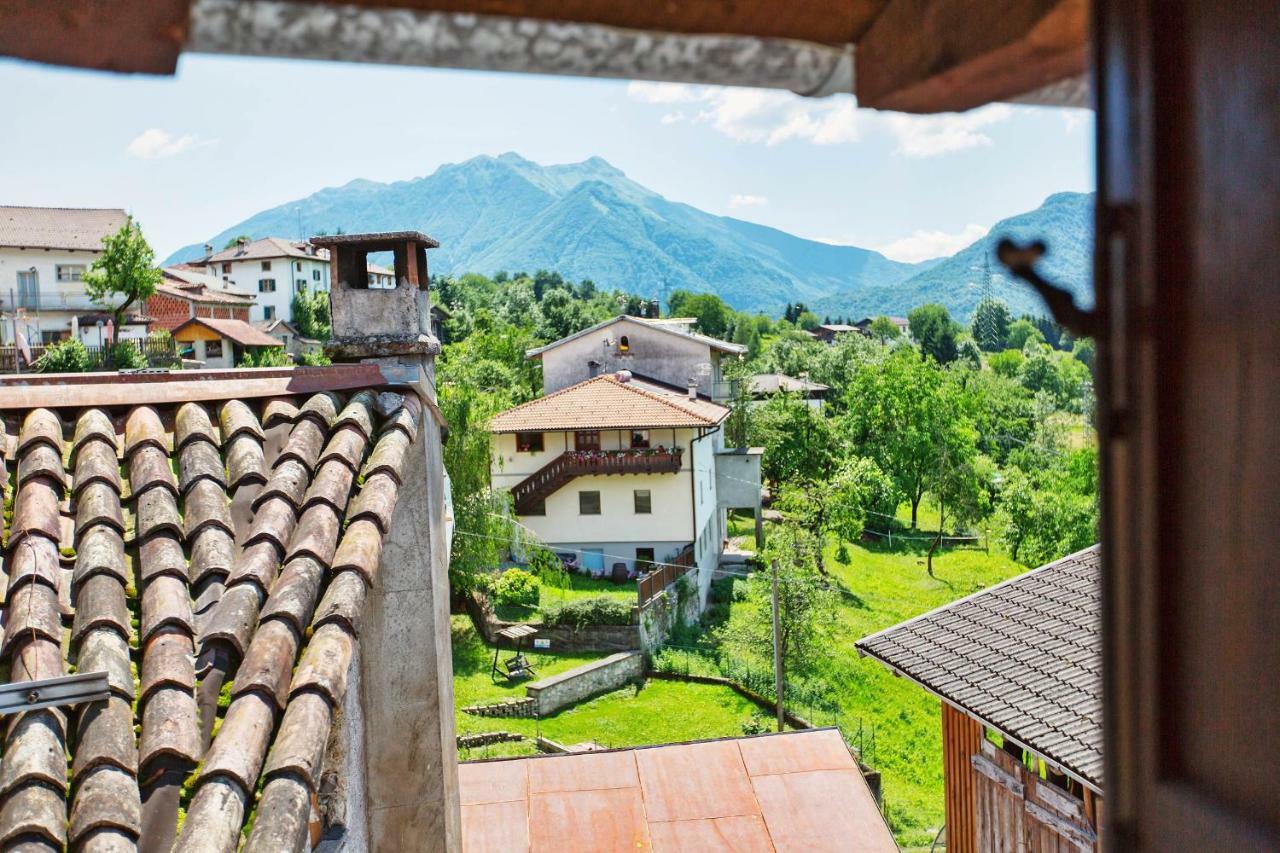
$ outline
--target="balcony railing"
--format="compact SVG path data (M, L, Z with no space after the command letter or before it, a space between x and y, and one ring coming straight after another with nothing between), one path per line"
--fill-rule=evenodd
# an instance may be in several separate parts
M558 456L542 468L513 487L512 494L518 511L521 515L575 477L595 475L673 473L682 468L682 448L669 449L643 449L584 451L568 451Z
M95 302L84 290L47 289L43 287L36 292L13 290L0 292L0 309L7 311L21 309L28 312L47 311L94 311L103 310L101 303Z

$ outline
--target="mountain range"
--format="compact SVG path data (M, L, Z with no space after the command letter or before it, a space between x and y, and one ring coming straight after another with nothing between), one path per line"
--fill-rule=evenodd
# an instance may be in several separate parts
M962 317L972 310L974 289L965 283L974 259L990 249L987 237L952 257L915 264L897 262L871 250L804 239L770 227L710 213L668 199L634 181L599 156L574 164L543 166L512 153L444 165L428 176L389 184L360 179L260 212L205 240L178 250L166 260L167 265L200 257L204 241L219 248L238 235L300 237L312 234L412 229L428 233L441 244L429 257L432 273L556 270L571 280L590 278L600 286L661 298L678 288L716 293L737 309L779 312L784 303L803 301L820 314L899 313L925 301L941 301ZM1060 193L1037 211L1005 221L1017 232L1047 237L1052 248L1050 273L1087 259L1089 219L1081 213L1092 197ZM1064 283L1088 288L1088 267L1080 263L1080 273L1063 274ZM1036 299L1012 291L1008 300L1017 313ZM1058 246L1071 243L1075 250L1059 253Z

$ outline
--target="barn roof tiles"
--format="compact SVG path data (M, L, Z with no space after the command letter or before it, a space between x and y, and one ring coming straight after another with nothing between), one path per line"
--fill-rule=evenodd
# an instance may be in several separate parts
M342 396L327 390L309 396L178 402L188 383L174 380L172 401L121 407L110 385L64 386L70 408L0 409L0 452L13 513L5 531L4 630L0 651L13 682L105 671L110 695L105 701L27 712L8 721L0 769L0 847L26 850L169 849L177 829L180 794L192 796L176 850L302 849L334 708L342 701L365 597L377 578L382 542L399 487L398 473L423 411L418 398L369 388ZM230 704L224 708L199 706L205 653L224 641L241 659L229 674ZM95 388L113 405L89 405ZM253 829L245 830L260 786Z
M1103 784L1099 549L1096 545L857 641L857 649L911 678L952 705L1059 766L1099 792Z

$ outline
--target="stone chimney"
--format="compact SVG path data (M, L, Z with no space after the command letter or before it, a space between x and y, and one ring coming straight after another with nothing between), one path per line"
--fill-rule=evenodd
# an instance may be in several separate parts
M695 378L691 378L688 380L687 395L689 399L696 399L698 395L698 383Z
M237 250L237 254L243 254L246 250L247 245L248 241L246 237L240 237L236 239Z
M213 245L210 243L206 243L203 245L204 255L205 259L213 255Z
M405 232L313 237L313 246L329 250L332 337L325 349L334 362L376 363L388 384L412 389L425 407L400 475L401 496L389 521L377 583L371 587L362 620L360 648L349 677L354 688L344 709L344 736L356 747L348 751L351 761L363 766L362 787L347 793L361 802L346 811L352 851L461 850L449 611L449 535L446 522L449 500L442 459L442 426L435 395L434 358L441 346L431 331L426 251L439 245L424 233ZM388 250L394 255L395 288L369 288L367 255Z

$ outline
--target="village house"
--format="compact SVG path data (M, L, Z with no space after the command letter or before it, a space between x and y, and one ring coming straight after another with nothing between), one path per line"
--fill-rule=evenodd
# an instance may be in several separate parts
M798 378L777 373L755 374L750 381L750 395L753 405L759 405L778 395L790 395L805 401L808 406L819 410L823 407L828 386L810 381L805 377Z
M543 392L547 394L599 375L629 370L637 379L661 383L682 390L693 387L699 396L722 403L732 398L731 384L725 380L721 359L743 357L748 349L742 345L718 340L692 331L694 318L650 319L621 315L528 352L528 357L541 360L543 374Z
M105 307L89 298L82 279L95 259L101 254L103 239L119 230L128 220L123 209L59 208L0 206L0 339L6 344L13 344L19 334L31 346L53 342L79 334L80 317L98 313ZM146 325L140 316L118 332L120 338L140 338L146 336ZM90 325L96 326L96 319L90 317Z
M902 336L907 337L910 335L910 328L908 318L899 316L888 316L887 318L898 330ZM870 317L865 317L852 325L856 330L865 335L870 335L871 331L870 327L876 318Z
M297 357L322 351L324 342L309 337L303 336L291 322L281 319L276 319L252 324L259 330L277 339L289 355Z
M820 324L808 332L814 339L827 344L834 344L839 337L859 330L854 326L839 324Z
M283 349L284 345L278 338L264 332L249 323L239 319L193 317L174 329L172 335L180 355L183 359L196 362L204 368L230 368L239 365L247 353L254 353L263 349Z
M204 257L191 263L208 274L218 277L239 290L255 293L258 301L251 310L250 323L280 318L292 321L291 308L293 296L300 291L328 291L330 287L330 267L328 255L310 242L274 237L256 239L239 238L234 246L215 253L211 245L206 244Z
M191 318L207 318L232 319L248 322L255 299L253 294L230 286L218 278L185 266L162 268L163 280L146 302L146 312L153 322L153 329L163 329L171 332Z
M952 853L977 853L992 850L1101 850L1103 778L1102 677L1100 548L1096 545L857 641L858 651L893 670L941 699L946 817L946 849Z
M685 319L673 324L620 316L527 353L542 361L545 396L500 413L491 421L494 486L512 492L518 522L545 545L574 559L582 571L597 575L612 573L617 566L631 578L646 572L656 563L696 566L700 597L703 602L724 547L729 508L760 510L760 450L726 448L722 426L731 410L710 398L713 393L732 396L719 365L721 354L738 355L743 348L691 332Z

